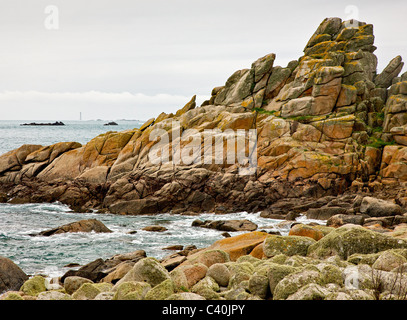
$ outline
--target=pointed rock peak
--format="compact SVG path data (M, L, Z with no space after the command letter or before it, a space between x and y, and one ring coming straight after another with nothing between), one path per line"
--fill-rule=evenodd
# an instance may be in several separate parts
M177 111L176 116L180 116L190 110L194 109L196 106L196 95L194 95L188 103L181 109Z
M156 118L151 118L145 122L139 129L141 131L143 131L154 123L155 119Z
M329 52L341 51L344 52L356 52L360 50L371 52L375 51L376 47L373 46L374 41L373 30L373 26L364 22L360 22L355 20L350 20L342 22L341 18L326 18L319 26L308 42L304 50L305 55L309 56L314 55L320 55Z
M342 25L342 21L341 18L335 17L331 18L326 18L319 26L316 31L316 34L328 34L332 36L338 33Z
M384 69L381 74L380 74L376 77L374 82L377 87L382 88L387 88L391 85L394 78L398 76L398 75L401 71L404 65L404 62L402 62L402 58L399 54L389 62L389 63Z
M261 80L263 76L267 73L269 73L273 66L276 56L273 52L253 62L251 67L254 71L254 77L255 82L257 82Z

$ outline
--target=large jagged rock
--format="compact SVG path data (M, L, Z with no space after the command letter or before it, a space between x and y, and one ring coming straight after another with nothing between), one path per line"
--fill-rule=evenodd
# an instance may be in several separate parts
M238 70L229 77L225 84L214 88L210 99L197 107L195 96L176 112L170 114L162 113L149 120L139 129L106 133L96 137L83 146L77 143L61 143L50 146L25 145L0 157L0 181L4 192L11 201L60 201L80 210L95 208L119 214L151 214L159 212L215 212L258 211L267 208L278 199L328 195L344 192L352 183L371 190L407 180L407 129L407 75L398 76L404 65L399 55L378 75L372 24L355 21L343 21L339 18L327 18L319 26L307 43L302 56L284 66L274 66L276 56L273 52L255 60L248 69ZM225 149L235 143L227 139L238 130L257 129L256 150L250 148L246 136L245 158L240 163L237 156L229 158ZM194 154L182 153L186 146L201 148ZM248 154L257 155L254 161L248 171ZM224 148L221 153L210 147L216 142Z
M376 86L384 88L389 88L392 83L393 79L398 76L402 69L404 65L402 61L402 57L401 56L397 56L389 62L389 63L382 72L381 74L380 74L376 77L374 82Z

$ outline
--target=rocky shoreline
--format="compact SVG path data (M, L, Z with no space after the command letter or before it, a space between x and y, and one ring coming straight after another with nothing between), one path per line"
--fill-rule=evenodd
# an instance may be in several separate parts
M0 201L13 204L58 201L78 212L96 212L130 215L163 213L195 215L201 213L262 212L262 217L294 221L300 214L312 219L327 220L327 226L293 224L288 237L259 231L246 221L195 221L196 226L226 231L243 228L250 232L218 241L208 248L185 250L159 261L140 251L95 261L50 284L41 275L28 279L12 262L2 259L0 270L10 270L11 291L2 295L3 299L147 300L180 299L296 299L330 300L335 299L405 299L407 288L407 217L405 213L407 208L407 72L399 76L404 64L398 55L378 75L372 24L353 21L352 26L338 18L328 18L321 23L306 45L303 56L284 67L274 66L275 54L269 54L253 62L250 68L236 71L223 86L213 88L210 100L197 107L194 97L174 114L162 113L136 129L99 135L85 145L74 142L61 142L50 146L26 145L0 156ZM257 130L255 149L248 148L248 154L256 153L256 166L253 174L240 174L248 163L230 162L226 151L220 155L211 149L209 161L176 163L177 156L186 143L181 133L197 141L204 153L208 149L205 140L218 141L227 148L227 142L222 134L228 132ZM157 164L148 155L160 144L149 136L158 130L173 141L163 142L161 152L171 150L169 161Z
M40 275L28 276L8 258L0 257L1 300L405 300L407 296L407 222L407 214L395 215L397 209L390 216L372 217L367 214L344 215L340 214L332 216L326 225L300 223L291 221L289 235L283 236L262 231L252 231L218 240L207 248L186 247L178 246L167 248L176 251L160 260L146 256L146 252L142 250L116 255L108 259L98 259L78 268L69 270L61 277L51 279ZM62 232L89 232L95 230L111 232L96 220L61 226ZM393 207L394 203L383 203L377 199L365 197L361 202L370 214L379 208ZM402 222L391 227L391 221ZM44 232L42 236L53 236ZM95 228L89 227L91 221Z

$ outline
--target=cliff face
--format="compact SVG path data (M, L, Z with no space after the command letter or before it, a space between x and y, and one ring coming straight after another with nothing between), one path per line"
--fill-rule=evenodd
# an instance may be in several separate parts
M353 190L388 193L404 202L403 184L407 179L407 73L399 77L403 64L401 57L395 57L379 75L376 71L377 66L372 25L360 22L346 23L337 17L324 20L306 45L303 56L284 67L274 66L275 54L269 54L253 62L251 68L237 71L227 79L225 86L213 88L211 99L196 107L195 97L174 114L161 114L138 129L121 132L109 132L95 138L83 147L77 143L61 143L51 146L25 145L0 157L0 186L9 196L2 196L14 202L60 201L77 208L99 208L115 213L137 214L163 212L222 212L242 210L251 211L264 209L280 198L316 197ZM241 161L229 161L227 152L208 151L207 139L220 142L228 150L224 132L237 132L244 128L246 156L251 152L248 133L250 129L256 129L256 165L252 174L241 174L241 169L248 166ZM204 161L175 161L182 148L192 140L200 155L211 155ZM164 151L168 151L168 162L152 162L151 154L159 145L161 152L155 153L162 157ZM169 137L169 141L150 139L154 132Z

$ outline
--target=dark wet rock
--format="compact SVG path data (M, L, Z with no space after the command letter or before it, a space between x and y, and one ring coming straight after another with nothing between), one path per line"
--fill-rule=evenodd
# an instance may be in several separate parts
M5 257L0 256L0 294L5 291L18 291L23 284L28 278L28 277L21 268L16 265L13 261Z
M22 126L62 126L66 125L64 123L60 121L57 121L53 123L36 123L36 122L20 124Z

